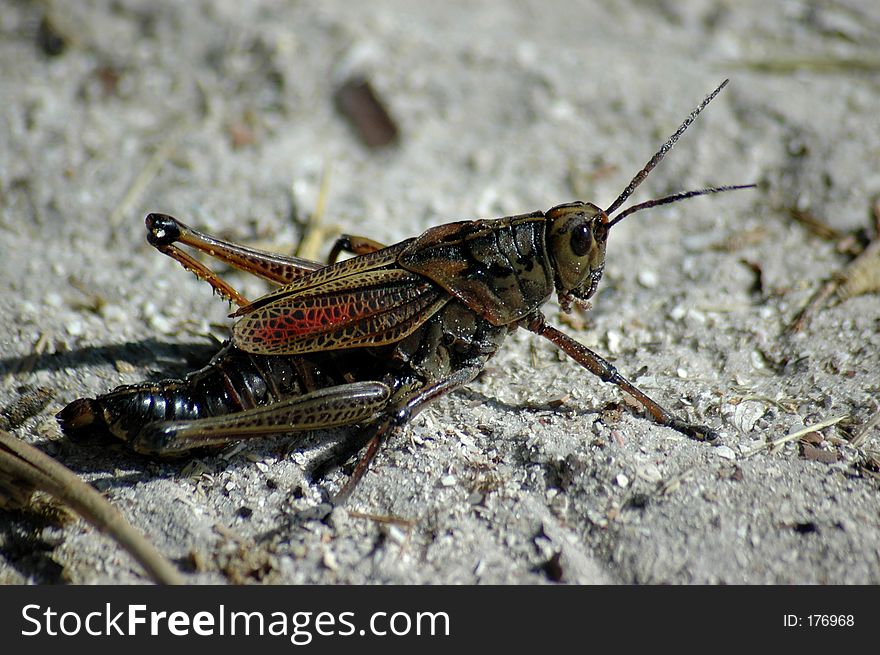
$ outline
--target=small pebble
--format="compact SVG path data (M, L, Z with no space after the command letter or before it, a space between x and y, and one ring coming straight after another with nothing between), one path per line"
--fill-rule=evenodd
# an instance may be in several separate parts
M99 311L102 318L106 321L120 323L124 321L128 318L128 315L124 309L118 305L110 303L102 305Z
M610 330L607 332L608 350L613 353L618 353L621 349L621 344L623 337L621 333L615 330Z
M81 335L84 331L84 327L83 322L77 319L73 319L66 324L65 328L67 332L70 336L77 336Z
M615 479L616 484L622 488L626 488L630 482L629 478L624 474L618 474Z
M658 467L652 463L648 463L638 468L637 475L648 482L655 483L659 483L662 479L662 475Z
M174 330L173 325L169 319L161 315L150 315L148 318L148 323L151 328L156 331L163 334L171 334Z
M337 571L339 567L338 561L333 551L328 549L324 551L323 556L323 563L326 568L332 571Z
M398 545L402 545L406 543L407 536L405 532L401 530L398 526L394 525L389 525L386 530L386 534L389 540Z
M485 497L484 494L477 491L473 491L468 497L467 502L472 505L478 505L482 503Z
M443 477L440 481L443 486L449 487L453 486L458 482L455 476L450 474Z
M722 445L715 448L715 454L720 457L725 459L732 460L736 460L736 454L733 449L726 445Z
M657 275L654 271L647 269L639 271L637 278L640 285L646 288L654 288L659 284L659 279Z
M699 310L691 308L687 312L687 316L695 322L701 324L705 324L707 321L707 317L705 313Z

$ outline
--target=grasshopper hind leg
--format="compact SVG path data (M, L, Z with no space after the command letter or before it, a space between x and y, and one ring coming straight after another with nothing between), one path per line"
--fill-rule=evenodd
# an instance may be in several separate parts
M129 442L137 452L166 456L180 455L197 448L222 446L243 439L295 433L358 424L369 420L386 408L391 394L390 388L382 382L355 382L321 389L283 401L238 412L193 420L159 421L148 424Z
M151 213L146 216L147 241L150 245L179 263L186 269L212 286L217 293L242 307L249 302L217 274L182 249L179 245L184 245L240 270L278 285L286 284L323 267L323 264L300 258L264 251L233 243L196 230L167 214Z

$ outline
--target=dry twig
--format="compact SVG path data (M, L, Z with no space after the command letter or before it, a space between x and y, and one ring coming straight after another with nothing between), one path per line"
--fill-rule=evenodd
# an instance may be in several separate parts
M140 563L158 584L184 584L185 580L178 570L139 532L128 523L121 513L98 492L65 467L41 451L4 431L0 431L0 501L7 505L20 506L26 504L34 491L41 491L54 497L69 507L94 526L108 534Z

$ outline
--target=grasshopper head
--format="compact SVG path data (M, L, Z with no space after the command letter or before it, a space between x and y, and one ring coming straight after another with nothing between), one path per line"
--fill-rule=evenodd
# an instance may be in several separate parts
M564 311L569 312L573 301L586 301L594 295L603 272L609 219L604 211L591 203L573 202L554 207L547 212L547 241L555 275L555 285L560 304Z

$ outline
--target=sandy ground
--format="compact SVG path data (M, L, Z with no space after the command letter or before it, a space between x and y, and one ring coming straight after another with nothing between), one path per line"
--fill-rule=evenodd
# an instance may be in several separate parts
M849 442L879 410L880 298L875 292L830 301L793 337L783 330L819 287L847 265L861 238L873 236L872 206L880 192L880 9L875 2L719 2L517 3L345 2L164 3L125 1L32 3L0 1L0 290L0 406L9 407L27 386L52 389L54 401L15 430L94 484L195 582L350 583L880 583L880 496L876 466L880 429L869 430L858 448ZM214 349L206 335L226 337L228 306L199 281L145 244L143 216L161 210L205 230L291 252L317 206L322 176L328 171L324 226L392 243L447 221L522 213L580 198L606 206L699 101L727 76L731 83L636 194L636 201L711 184L759 183L760 190L699 199L631 217L613 229L605 276L591 313L563 323L555 300L544 309L552 322L605 355L657 400L721 432L718 444L698 443L646 420L621 397L530 333L516 334L475 383L441 400L384 448L348 506L321 522L301 516L346 479L344 467L313 481L308 471L342 432L299 439L271 438L191 461L165 462L137 456L108 441L71 442L60 435L53 414L71 400L127 383L195 369ZM111 540L83 523L34 509L0 513L0 583L143 582L145 574ZM367 75L400 124L398 146L371 151L333 106L334 89L355 71ZM770 450L762 444L839 417L841 422ZM232 273L228 278L250 298L266 290L260 282ZM812 216L838 233L824 239L792 216ZM63 41L37 38L45 16Z

